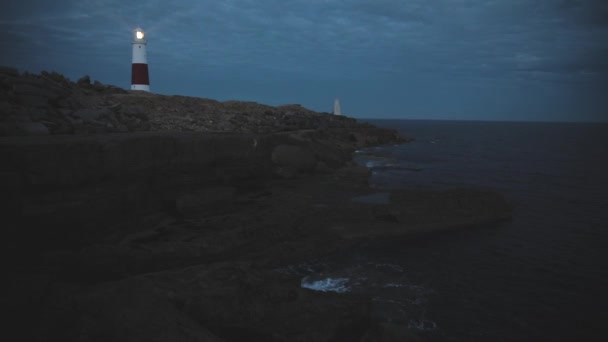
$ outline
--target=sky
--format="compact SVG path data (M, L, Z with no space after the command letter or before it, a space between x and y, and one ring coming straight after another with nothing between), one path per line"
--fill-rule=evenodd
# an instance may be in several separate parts
M608 0L221 0L133 0L19 0L0 3L0 65L17 67L22 72L58 71L74 81L86 74L99 81L128 89L130 85L132 34L137 25L146 31L151 90L156 93L184 95L226 100L243 100L275 105L297 103L314 110L328 112L332 111L334 98L339 97L343 114L360 118L539 121L608 121Z

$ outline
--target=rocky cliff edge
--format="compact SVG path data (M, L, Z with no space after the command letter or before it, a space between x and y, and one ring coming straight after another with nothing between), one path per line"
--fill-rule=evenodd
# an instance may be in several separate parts
M350 118L312 112L298 105L272 107L250 102L224 101L133 92L91 81L87 76L74 83L58 73L27 74L2 66L0 75L0 212L2 219L2 260L7 280L3 284L2 306L11 314L9 336L21 336L21 340L104 341L418 341L420 336L384 316L367 294L314 292L300 287L299 277L275 271L292 264L346 250L369 238L412 238L429 232L482 225L510 217L511 208L501 195L487 190L462 189L439 192L391 191L388 203L364 203L352 199L376 192L368 186L369 170L351 163L352 151L364 146L405 142L395 131L376 128Z

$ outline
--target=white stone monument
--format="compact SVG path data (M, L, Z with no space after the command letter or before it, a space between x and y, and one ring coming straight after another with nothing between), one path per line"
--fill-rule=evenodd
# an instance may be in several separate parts
M341 112L339 99L337 98L335 98L334 103L333 114L336 115L342 115Z

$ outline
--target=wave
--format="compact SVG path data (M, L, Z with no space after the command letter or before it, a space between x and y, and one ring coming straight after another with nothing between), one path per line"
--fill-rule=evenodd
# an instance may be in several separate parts
M429 320L409 320L408 323L408 329L411 329L421 331L432 331L436 329L438 325L434 322Z
M348 278L330 278L330 277L322 279L314 280L307 276L301 280L301 287L306 288L317 291L326 292L334 292L341 293L348 292L352 289L346 284L348 284L349 280Z

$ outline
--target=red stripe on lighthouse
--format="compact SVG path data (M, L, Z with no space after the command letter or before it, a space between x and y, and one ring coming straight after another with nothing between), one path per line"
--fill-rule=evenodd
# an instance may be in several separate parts
M149 81L148 66L147 64L139 63L133 63L132 66L132 79L131 84L134 85L149 85Z

